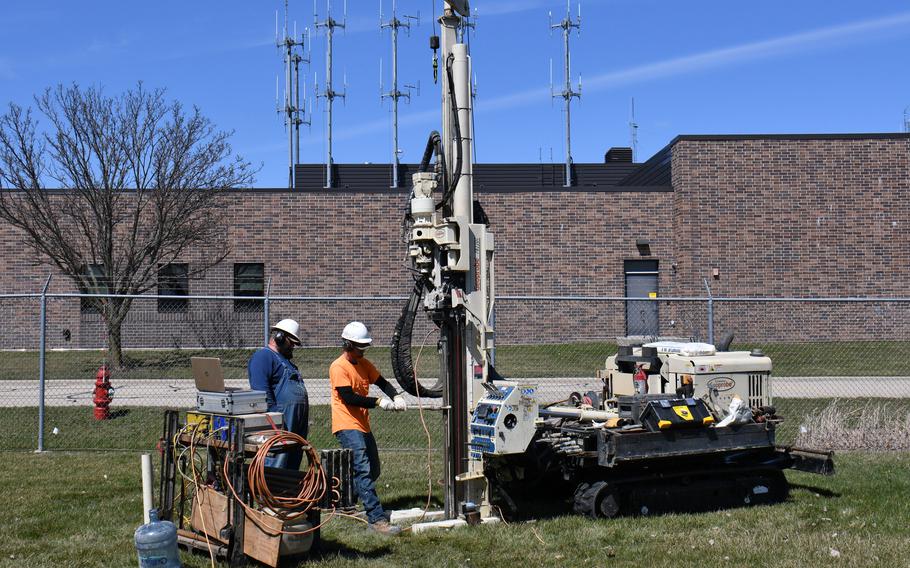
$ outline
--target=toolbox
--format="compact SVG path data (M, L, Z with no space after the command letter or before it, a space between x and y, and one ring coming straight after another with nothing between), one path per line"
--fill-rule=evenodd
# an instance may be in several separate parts
M703 400L692 398L673 398L648 401L642 410L640 417L641 424L650 431L659 431L679 428L707 426L714 424L714 419Z
M680 398L676 394L636 394L634 395L621 395L617 397L618 409L619 417L636 424L640 424L640 417L649 402L654 401L675 399Z
M228 390L224 392L197 391L197 407L198 411L228 415L240 415L256 413L262 413L267 411L266 393L263 391L245 390Z

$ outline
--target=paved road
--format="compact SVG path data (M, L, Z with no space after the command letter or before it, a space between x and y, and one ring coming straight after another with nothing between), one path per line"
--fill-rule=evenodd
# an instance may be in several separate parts
M771 389L775 398L829 398L870 397L910 398L910 377L775 377ZM164 381L143 380L114 381L115 390L113 406L168 406L186 408L195 406L195 389L192 380ZM93 380L46 380L45 404L49 406L92 406ZM600 384L597 379L588 377L579 378L565 377L561 378L534 378L524 379L539 384L540 399L545 402L557 401L572 391L599 390ZM38 380L10 380L0 382L0 407L38 406ZM327 380L307 380L311 405L328 404L330 391ZM246 380L227 380L226 385L233 387L247 387ZM425 401L425 405L438 406L439 400ZM407 395L411 405L417 400Z

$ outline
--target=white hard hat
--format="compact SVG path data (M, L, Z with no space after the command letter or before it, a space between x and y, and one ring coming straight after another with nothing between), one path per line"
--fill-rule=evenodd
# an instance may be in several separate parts
M353 321L346 325L342 333L342 338L355 343L364 344L369 344L373 342L368 327L360 321Z
M291 341L298 345L302 344L299 338L299 325L294 319L283 319L271 327L271 330L280 330L287 334Z

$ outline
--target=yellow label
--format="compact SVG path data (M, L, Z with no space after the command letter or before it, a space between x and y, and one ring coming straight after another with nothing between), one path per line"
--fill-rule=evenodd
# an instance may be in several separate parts
M659 429L664 429L668 428L673 424L669 421L665 420L659 420L658 425Z
M675 413L683 419L687 421L692 421L693 417L688 407L680 405L681 406L674 406L672 407Z
M657 298L657 293L655 292L649 292L649 298Z
M707 425L712 424L716 421L714 419L712 416L708 416L704 418L703 419L703 424Z

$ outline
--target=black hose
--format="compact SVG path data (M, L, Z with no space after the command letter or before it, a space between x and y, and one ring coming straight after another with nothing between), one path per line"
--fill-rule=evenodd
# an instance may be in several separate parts
M458 112L458 107L454 87L454 78L452 70L452 65L453 57L450 56L446 64L446 68L448 88L453 114L453 125L455 137L456 153L456 164L451 185L446 189L440 202L436 206L437 210L448 204L452 197L460 180L463 162L463 150L462 137Z
M434 130L430 134L419 168L418 172L426 172L428 169L430 160L441 139L439 132Z
M396 380L403 390L414 396L419 396L425 398L439 398L443 396L444 387L441 377L433 387L425 387L418 382L414 371L412 353L413 328L416 317L425 288L425 278L419 278L415 282L411 295L404 307L396 325L391 346L391 363Z

